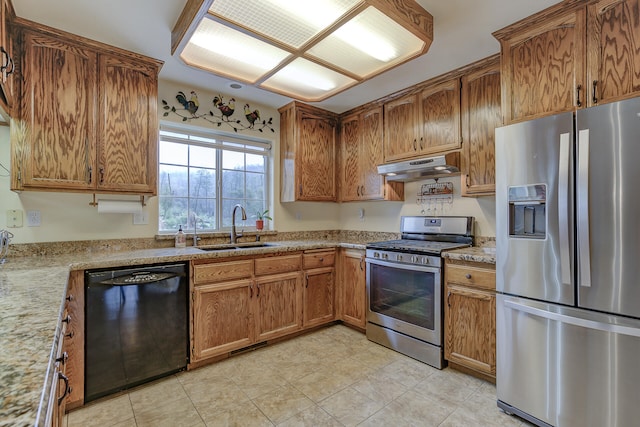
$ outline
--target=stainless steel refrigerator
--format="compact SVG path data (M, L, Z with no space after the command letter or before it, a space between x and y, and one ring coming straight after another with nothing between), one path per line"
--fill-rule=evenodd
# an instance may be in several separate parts
M508 126L496 130L496 165L497 315L497 405L538 425L612 427L640 426L640 99L632 99Z

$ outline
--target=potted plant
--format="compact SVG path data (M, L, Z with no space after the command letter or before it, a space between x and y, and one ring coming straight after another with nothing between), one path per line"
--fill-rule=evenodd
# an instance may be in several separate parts
M257 210L256 217L256 229L261 231L264 227L264 219L272 220L272 218L268 215L269 211L268 209L262 212Z

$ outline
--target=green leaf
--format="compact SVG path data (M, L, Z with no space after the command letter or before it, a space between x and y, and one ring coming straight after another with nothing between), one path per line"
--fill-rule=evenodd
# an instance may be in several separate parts
M164 100L162 100L162 104L165 105L169 104Z
M182 121L185 122L187 121L187 118L185 117L183 117Z
M166 112L162 115L165 117L167 117L169 114L169 112Z

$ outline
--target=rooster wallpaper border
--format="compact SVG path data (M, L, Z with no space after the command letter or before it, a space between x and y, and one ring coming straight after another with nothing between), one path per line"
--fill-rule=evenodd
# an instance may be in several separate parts
M200 104L196 92L191 90L189 99L182 90L178 92L175 98L180 105L179 107L171 105L164 99L162 101L164 112L164 117L174 114L182 118L182 122L189 122L193 120L201 119L220 127L227 126L235 132L248 131L257 131L262 133L266 129L275 132L272 126L272 116L267 120L261 119L260 112L256 109L252 110L249 103L245 103L243 109L243 119L237 118L236 101L233 97L226 102L221 95L215 96L212 101L213 108L207 112L200 111Z

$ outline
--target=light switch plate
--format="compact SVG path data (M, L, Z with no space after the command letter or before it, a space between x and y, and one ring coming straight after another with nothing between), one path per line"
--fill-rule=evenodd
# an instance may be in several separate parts
M133 224L136 225L145 225L149 224L149 213L143 209L142 212L133 214Z
M19 228L23 226L23 211L21 210L7 210L7 216L6 220L8 229L9 228Z

